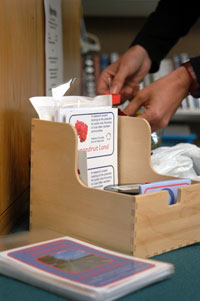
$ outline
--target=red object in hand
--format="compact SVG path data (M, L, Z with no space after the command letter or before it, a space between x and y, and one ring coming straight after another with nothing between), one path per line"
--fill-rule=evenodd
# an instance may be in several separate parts
M112 94L112 103L114 105L120 104L121 99L121 95L119 94ZM111 94L109 91L106 91L105 94L107 95Z
M80 142L84 142L87 138L88 129L88 125L81 121L77 120L75 124L75 127L80 140Z
M121 100L121 95L119 94L112 94L112 104L115 105L120 104Z

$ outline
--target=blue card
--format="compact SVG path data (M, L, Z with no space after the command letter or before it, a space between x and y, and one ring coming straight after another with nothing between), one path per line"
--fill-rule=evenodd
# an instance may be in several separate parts
M187 178L185 178L183 179L168 180L166 181L154 182L146 184L143 184L139 186L139 193L142 194L147 194L153 192L160 191L164 191L162 190L168 191L169 195L169 205L175 204L177 202L178 188L182 186L190 185L191 183L191 179Z

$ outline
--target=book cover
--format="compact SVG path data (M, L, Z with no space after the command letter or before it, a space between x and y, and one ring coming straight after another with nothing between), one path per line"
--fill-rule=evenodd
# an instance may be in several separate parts
M86 54L82 56L82 95L90 97L92 97L96 96L96 87L95 72L95 68L94 64L93 55L91 54Z
M65 297L70 297L77 300L113 300L155 282L169 277L174 272L173 265L166 263L145 259L137 258L114 252L68 237L63 237L39 243L6 251L0 253L0 273L9 276L50 291Z

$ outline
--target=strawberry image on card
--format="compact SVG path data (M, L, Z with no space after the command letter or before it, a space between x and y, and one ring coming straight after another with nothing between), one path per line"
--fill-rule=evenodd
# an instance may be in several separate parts
M77 120L75 124L75 127L80 140L80 142L82 142L86 141L87 137L88 129L88 125L82 121Z

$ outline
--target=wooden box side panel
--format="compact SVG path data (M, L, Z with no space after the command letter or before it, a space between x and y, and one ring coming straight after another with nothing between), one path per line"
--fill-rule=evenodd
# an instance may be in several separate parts
M0 98L0 215L4 213L8 207L10 212L13 203L13 211L15 207L14 202L21 199L19 206L26 206L23 202L20 196L30 185L30 154L31 132L31 120L33 116L36 116L31 104L28 100L32 95L44 95L44 53L43 14L43 2L36 0L12 0L14 1L1 0L0 21L0 77L1 81ZM11 224L18 217L19 210L12 214Z
M176 204L168 206L168 191L157 192L146 195L141 195L136 197L136 212L135 221L134 244L134 256L149 257L169 251L178 248L200 241L200 183L179 188L178 201Z
M119 183L139 183L152 182L170 179L174 178L174 177L158 174L153 168L151 161L151 132L150 127L146 120L138 118L131 117L127 117L119 116L118 121L119 121L118 136L118 161L119 179Z
M74 128L70 124L59 123L37 120L33 120L32 139L31 174L31 229L44 227L65 234L74 236L108 248L129 254L133 253L133 239L134 211L134 197L86 187L80 182L77 176L77 136Z

